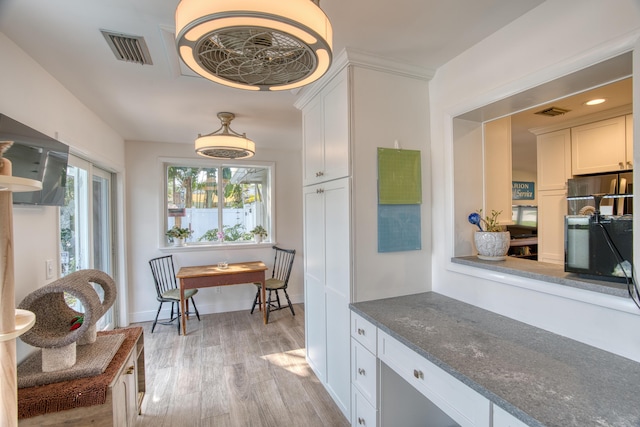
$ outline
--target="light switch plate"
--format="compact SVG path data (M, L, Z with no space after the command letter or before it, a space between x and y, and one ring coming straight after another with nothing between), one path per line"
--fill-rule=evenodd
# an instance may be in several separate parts
M45 268L46 274L46 279L49 280L53 278L54 272L54 267L53 260L46 260Z

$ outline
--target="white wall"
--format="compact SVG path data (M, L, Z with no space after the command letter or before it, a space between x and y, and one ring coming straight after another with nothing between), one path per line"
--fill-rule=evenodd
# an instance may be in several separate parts
M153 281L148 262L153 257L173 254L176 267L211 264L223 260L234 262L261 260L269 267L273 262L273 251L270 246L235 249L231 246L223 248L170 248L160 249L159 242L164 232L162 194L163 179L160 158L175 158L202 159L196 155L192 144L174 144L128 141L126 147L127 194L128 258L130 310L130 321L135 322L153 320L158 307ZM302 188L301 151L290 151L261 149L258 141L257 154L250 160L269 162L275 161L275 212L277 244L297 251L288 291L293 303L303 302ZM217 288L220 293L214 288L200 289L195 301L201 314L250 309L256 290L255 286L247 284ZM167 312L161 315L167 317L169 308L166 303Z
M431 252L431 239L429 227L431 223L430 201L431 195L430 152L425 148L429 139L429 122L423 118L428 112L428 80L424 78L411 78L391 72L370 69L357 66L353 68L352 96L352 143L354 191L352 208L354 237L354 283L352 297L353 302L363 301L430 291L431 264L423 261ZM419 150L421 155L422 201L420 208L421 232L421 250L378 253L378 227L377 148L394 148L395 140L404 150Z
M43 133L67 143L73 152L80 153L123 176L124 156L124 142L119 136L2 33L0 33L0 95L0 112L9 116ZM31 292L51 281L45 280L45 260L52 259L58 266L59 252L58 207L25 207L15 206L14 211L14 242L16 293L16 305ZM22 359L31 349L18 339L18 360Z
M464 223L468 210L454 209L454 191L465 191L464 197L478 197L470 188L457 182L454 190L452 117L528 89L630 50L640 34L640 9L637 0L547 0L544 4L492 35L439 69L430 84L431 104L431 141L433 180L433 257L433 289L438 292L604 349L640 361L640 311L631 300L488 272L488 271L451 264L456 233L473 232L473 226ZM634 72L634 81L640 81L637 67Z

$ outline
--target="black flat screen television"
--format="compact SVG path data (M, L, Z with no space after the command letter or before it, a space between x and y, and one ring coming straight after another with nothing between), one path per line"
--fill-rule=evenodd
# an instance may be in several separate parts
M13 204L56 206L63 206L65 193L69 147L65 144L60 142L25 125L3 114L0 114L0 141L13 141L12 146L4 153L4 157L10 160L12 164L12 175L16 177L28 178L42 182L42 191L13 193Z

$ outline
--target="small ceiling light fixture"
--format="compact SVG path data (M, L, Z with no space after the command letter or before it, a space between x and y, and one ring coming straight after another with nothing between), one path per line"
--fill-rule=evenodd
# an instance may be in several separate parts
M585 101L585 105L592 106L601 104L605 102L607 100L604 98L596 98L598 99L593 99L586 102Z
M272 91L293 89L312 83L326 73L332 61L332 27L328 18L319 7L319 0L207 0L181 0L176 9L176 40L179 56L196 73L210 80L231 87L252 90Z
M195 142L195 149L196 153L202 156L217 159L242 159L252 157L255 153L255 143L246 137L246 134L241 134L230 129L230 123L235 117L234 113L224 112L217 113L217 115L221 122L221 127L213 133L206 135L199 135Z

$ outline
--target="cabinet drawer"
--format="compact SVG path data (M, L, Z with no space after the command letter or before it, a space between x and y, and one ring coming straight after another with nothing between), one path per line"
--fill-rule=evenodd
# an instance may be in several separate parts
M377 348L377 327L373 324L356 313L352 311L351 314L351 336L355 339L372 353L375 355Z
M358 390L357 388L353 387L352 390L352 415L351 426L356 427L373 427L377 426L377 411Z
M527 427L527 424L521 421L498 406L493 405L493 427Z
M377 408L376 390L378 373L377 370L377 361L376 357L357 341L352 338L352 366L351 381L352 385L356 386L362 394L369 402L373 406Z
M414 351L382 331L378 331L378 358L397 373L422 394L463 427L468 426L488 426L490 421L490 402L485 398Z

